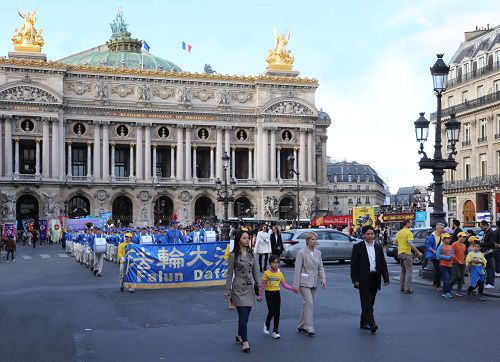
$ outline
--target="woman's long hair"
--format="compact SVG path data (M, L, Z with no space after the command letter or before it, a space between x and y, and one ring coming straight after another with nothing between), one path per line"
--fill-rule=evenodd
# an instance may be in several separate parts
M241 252L240 245L240 243L239 242L243 234L246 233L250 238L250 236L249 232L241 230L237 230L235 234L234 241L234 245L233 252L236 260ZM253 252L251 248L249 246L247 249L249 253L253 255Z

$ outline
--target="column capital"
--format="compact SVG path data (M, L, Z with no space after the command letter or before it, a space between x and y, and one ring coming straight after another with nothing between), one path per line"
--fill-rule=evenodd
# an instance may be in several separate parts
M38 138L35 139L36 144L38 144L42 141Z
M92 141L87 141L87 146L90 146L94 143Z
M193 150L194 149L197 149L197 145L192 145Z
M102 123L101 124L104 126L108 126L112 123L108 120L104 120L100 122Z
M213 150L216 148L214 145L210 145L210 149Z
M300 148L301 147L294 146L293 150L294 148L294 151L298 151Z
M92 124L95 125L100 125L101 123L101 121L99 120L92 120Z
M175 149L176 148L176 144L172 144L170 145L172 149Z
M152 144L153 148L157 148L157 144L155 143Z
M248 147L249 152L250 151L253 151L254 149L254 147Z
M51 120L51 118L49 117L41 117L41 121L45 123L48 122L52 121Z
M135 127L140 127L144 126L144 122L135 122Z
M130 145L130 148L134 148L135 146L134 142L133 144L132 142Z
M306 129L302 127L299 129L299 133L302 134L303 134L307 133L307 129Z
M19 143L20 139L17 137L15 138L14 139L15 143Z
M276 132L278 129L278 127L276 126L271 126L269 127L272 132Z
M110 145L113 147L115 147L115 142L110 142Z
M236 149L235 145L234 147L233 145L231 148L232 151L235 151Z
M187 129L188 130L189 130L193 129L193 125L191 124L187 124L182 126Z
M215 127L217 131L222 131L224 128L224 126L221 126L219 125Z
M276 149L279 151L281 151L282 147L281 146L277 146Z
M69 145L72 145L72 140L68 140L65 142Z
M324 135L320 136L320 138L322 142L326 142L328 138L328 136L327 135Z

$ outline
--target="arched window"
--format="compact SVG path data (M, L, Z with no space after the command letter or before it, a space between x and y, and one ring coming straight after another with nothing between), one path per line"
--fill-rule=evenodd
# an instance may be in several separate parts
M69 203L68 204L68 214L69 218L81 218L90 215L90 203L89 201L86 197L79 195L70 199Z

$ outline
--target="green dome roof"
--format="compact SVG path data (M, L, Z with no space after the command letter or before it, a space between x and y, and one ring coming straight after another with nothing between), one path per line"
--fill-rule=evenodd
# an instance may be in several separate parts
M60 61L67 64L75 65L104 66L146 69L172 71L182 71L180 67L169 61L142 50L142 41L137 39L131 38L131 33L127 31L127 24L124 23L122 11L119 10L115 20L110 24L113 33L109 41L105 44L71 56L61 59Z

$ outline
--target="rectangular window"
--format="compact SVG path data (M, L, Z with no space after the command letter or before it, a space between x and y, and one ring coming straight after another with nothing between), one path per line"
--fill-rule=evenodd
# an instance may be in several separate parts
M496 152L497 158L497 174L500 174L500 151L498 151Z
M369 196L366 196L365 202L366 204L370 204L370 200Z
M484 89L483 85L481 85L477 87L477 98L483 97L484 95Z
M349 185L348 188L349 191L352 191L352 185Z
M86 147L82 146L73 146L72 151L71 159L72 163L71 165L72 175L81 177L86 176L87 166L87 151Z
M360 204L361 204L361 197L357 197L357 202L355 203Z
M463 63L463 74L466 75L468 74L470 70L469 65L470 67L469 63L465 63L464 65Z
M487 136L487 132L486 125L487 127L486 119L481 119L480 122L479 135L480 141L485 141Z
M471 139L471 124L469 123L465 123L464 128L464 142L466 143L470 143Z
M450 71L450 79L452 79L456 78L456 68L452 68Z
M36 170L36 153L34 144L20 144L20 168L19 170L21 174L35 174Z
M497 64L497 66L499 62L500 64L500 50L498 51L496 51L495 54L495 61Z
M129 175L129 168L128 170L129 162L129 150L125 149L115 149L115 176L118 177L128 177Z
M480 69L484 67L484 57L482 57L478 59L478 69Z
M462 94L462 103L466 103L468 100L468 91L463 91Z
M450 171L450 181L453 182L455 181L455 172L457 171L451 170Z
M453 107L454 105L454 103L453 96L449 96L448 99L448 107Z
M465 180L469 180L471 176L470 161L470 157L465 157L464 160L463 164L464 166L464 178Z
M486 177L487 175L487 156L484 152L484 154L480 154L480 176L482 177Z
M361 191L361 185L357 185L357 191Z
M500 92L500 80L496 80L495 82L494 80L494 92L497 93L495 92Z
M350 196L348 199L348 204L353 204L353 200Z
M448 210L451 211L457 211L457 205L456 198L454 197L449 197L451 198L447 198L448 206Z
M369 191L370 189L370 185L366 185L366 190Z

